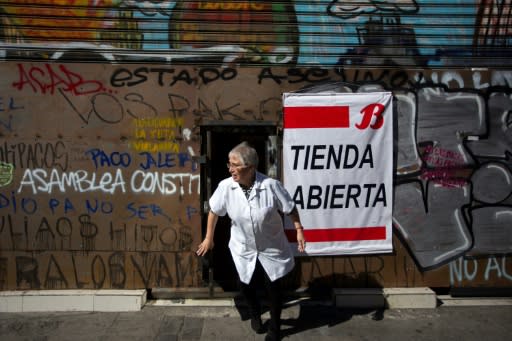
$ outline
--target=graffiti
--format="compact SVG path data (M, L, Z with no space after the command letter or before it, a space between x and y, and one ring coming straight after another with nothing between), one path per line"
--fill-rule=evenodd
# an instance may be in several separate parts
M136 219L121 224L109 219L118 218L110 213L106 219L84 213L71 216L44 216L40 217L28 216L21 217L9 214L0 215L0 234L3 238L0 242L0 250L35 251L55 250L62 251L108 251L113 249L119 251L153 251L157 250L172 252L192 251L194 247L191 227L166 215L162 208L156 204L143 204L129 203L125 213L119 215L134 214ZM192 214L197 215L197 208L191 208ZM158 216L164 218L158 220Z
M0 96L0 113L7 112L11 112L21 110L25 108L13 97L5 97ZM7 120L0 118L0 127L4 127L7 131L13 131L12 120L13 122L13 115L8 115Z
M44 217L38 222L25 218L22 229L18 229L10 215L2 216L0 234L2 234L0 250L31 250L47 251L43 257L19 256L15 257L16 269L16 285L20 288L41 289L76 288L125 288L128 281L142 281L141 287L160 285L197 285L196 260L194 252L188 252L193 248L189 225L167 226L135 224L131 237L135 242L135 250L141 250L140 254L119 252L128 248L128 237L126 224L115 227L111 221L109 229L105 229L86 214L82 214L74 221L63 216L52 222ZM105 248L118 251L111 253L98 253L98 241L110 240L112 244ZM9 268L3 267L0 273L0 281L6 282ZM77 250L87 251L87 253L63 253L55 250ZM146 253L159 248L167 252L160 254ZM161 214L161 210L154 205L152 210ZM186 252L182 255L173 253L173 251ZM144 212L144 206L140 206L139 212ZM56 252L48 254L49 249Z
M198 52L210 46L218 46L219 52L224 50L225 45L236 47L231 49L232 55L224 56L224 62L231 62L248 60L253 62L268 63L292 63L296 61L298 36L295 11L293 3L288 1L277 4L270 1L250 2L239 2L235 3L225 2L199 1L193 3L178 0L169 20L169 42L172 48L194 50ZM262 32L267 32L267 38L260 34ZM219 33L212 35L207 33L214 31Z
M431 180L437 184L444 186L463 186L466 180L460 179L458 174L460 173L459 167L464 167L466 162L461 155L450 150L443 149L436 146L428 145L424 150L422 156L422 161L431 168L425 167L421 174L421 178L427 180Z
M302 261L296 279L304 284L324 280L341 286L361 283L403 285L451 285L507 283L512 275L507 255L512 252L509 235L512 224L512 163L508 159L512 142L508 133L510 119L512 71L490 71L367 70L304 68L174 68L151 66L88 66L88 77L79 66L51 64L52 76L45 65L23 64L24 75L20 77L17 63L10 70L7 66L4 88L11 92L16 82L21 88L13 101L4 96L4 108L12 117L0 124L8 133L0 142L0 267L0 287L5 289L42 288L121 288L200 285L200 265L192 253L200 236L202 181L198 172L205 146L200 133L203 124L257 124L269 122L279 125L282 115L281 99L275 94L284 91L393 91L396 161L393 206L394 233L401 240L395 255L346 258L329 257ZM353 184L331 187L324 193L303 187L295 200L306 207L391 205L382 200L381 189ZM358 158L344 155L334 152L296 150L297 167L315 168L337 161L340 167L372 167L372 151L360 149ZM114 89L80 94L78 82L96 79ZM48 133L34 141L33 133L40 125ZM423 271L431 271L437 282L423 275ZM38 109L41 101L49 101L43 112ZM376 121L372 110L368 110L365 117ZM172 143L161 151L157 143ZM343 152L356 153L345 145ZM172 92L160 89L173 86Z
M147 151L153 153L158 153L167 151L171 151L176 153L179 152L180 148L179 144L169 141L152 142L148 141L142 141L136 140L138 141L133 141L130 145L131 148L138 151ZM141 139L141 137L136 135L136 139Z
M24 109L24 107L20 104L18 104L18 100L17 99L16 101L14 97L0 97L0 112L3 112L12 111Z
M482 77L482 72L476 71L472 73L472 77L468 80L461 77L460 73L451 71L442 71L444 72L433 71L429 74L419 71L413 73L409 73L404 70L395 69L385 70L355 70L349 73L349 69L341 67L333 69L329 69L317 67L305 68L268 68L261 68L257 78L258 84L262 84L263 82L272 81L277 84L290 84L305 83L313 85L317 87L321 84L327 84L331 83L340 85L344 85L350 88L357 88L365 84L377 83L385 85L386 88L417 88L421 85L441 85L454 90L459 89L486 89L492 86L499 86L512 87L512 72L506 71L493 72L489 82L483 82Z
M34 198L24 197L20 199L17 198L14 191L10 195L12 196L5 195L7 194L0 193L0 209L11 209L12 213L17 214L15 213L22 212L28 214L32 214L37 211L38 207L37 201Z
M361 283L371 286L386 282L398 286L432 283L417 271L431 271L451 286L509 284L512 272L506 255L512 253L510 238L512 222L512 178L511 145L512 71L505 70L510 64L510 1L462 3L458 0L445 1L442 6L424 0L343 2L338 0L262 2L104 0L101 5L68 6L71 2L24 5L24 0L3 2L0 12L1 57L32 62L4 62L0 108L0 289L118 288L200 286L199 261L191 252L200 234L202 183L197 170L206 144L199 130L213 120L224 124L281 123L281 92L286 91L393 91L395 107L395 137L394 230L406 250L387 256L310 259L303 262L299 275L304 284L328 278L338 287ZM345 204L375 203L374 198L353 199L362 188L348 187ZM324 196L305 189L311 198L304 205L316 206ZM100 66L59 63L71 59L75 61L104 61ZM251 72L237 65L253 66ZM339 195L331 186L329 195Z
M85 201L85 205L87 214L93 214L99 212L104 214L108 214L113 213L114 209L113 203L109 201L100 200L96 199L92 200L86 199ZM68 210L66 209L67 205L65 205L64 212L64 214L66 214ZM52 213L54 213L53 205L50 205L50 208L52 208ZM55 206L59 206L59 202L57 201Z
M11 182L13 177L13 169L14 169L13 165L8 163L0 162L0 187L8 186Z
M95 244L95 239L97 235L98 231L98 227L95 223L91 222L91 217L86 214L81 214L78 218L80 225L80 236L82 237L81 244L83 250L87 251L91 251L96 249Z
M264 9L264 5L255 3L231 3L227 2L217 3L211 2L205 1L207 2L201 2L197 5L197 9L216 10L256 10L260 11Z
M327 8L327 13L332 16L352 23L347 29L356 32L360 46L349 49L339 58L338 63L344 65L374 64L385 63L391 61L397 65L422 65L421 54L419 50L415 32L411 25L403 25L401 17L411 13L417 13L421 10L415 0L409 1L385 1L377 5L370 1L359 3L342 3L338 1L332 1ZM388 49L389 45L396 45L396 49ZM372 58L375 54L380 57Z
M432 166L439 167L453 167L466 164L466 163L462 156L458 153L448 150L443 149L436 146L429 145L424 149L423 161Z
M51 64L45 64L44 67L35 66L31 66L27 69L28 64L17 64L19 80L12 82L13 88L20 91L30 90L35 93L39 92L52 95L56 93L58 89L63 92L67 92L76 96L85 95L96 93L101 91L105 91L105 87L101 82L94 80L85 80L80 74L73 72L66 66L62 64L55 66Z
M110 194L114 194L118 189L122 193L126 192L125 182L121 169L116 170L115 175L109 172L106 172L97 177L95 173L91 173L85 170L81 170L59 173L58 169L53 169L48 173L46 169L37 168L39 169L26 169L23 175L18 188L18 193L20 193L27 187L32 190L32 194L45 193L50 194L56 192L66 193L67 189L81 193L88 192L99 191Z
M110 83L114 88L127 87L133 87L151 81L151 83L160 87L171 87L183 82L188 85L198 85L203 84L205 85L218 80L227 81L234 80L237 76L237 70L233 68L200 68L192 75L190 70L183 69L179 70L172 68L152 67L154 68L141 67L133 70L125 68L118 69L113 72L110 79Z
M94 289L120 289L127 288L129 284L139 287L165 287L198 286L198 273L194 272L197 267L197 257L191 252L181 254L177 253L148 253L144 252L136 253L124 253L120 252L106 253L97 253L93 252L85 254L62 252L52 253L47 252L37 259L30 256L17 256L15 260L16 268L15 274L17 287L21 289L66 289L72 287L83 289L89 288ZM4 277L0 278L0 281L5 280L8 274L3 272Z
M491 83L482 83L479 71L474 73L473 84L468 84L457 74L449 71L442 73L433 72L430 76L420 73L411 76L403 71L356 71L350 75L343 69L337 69L332 72L326 69L316 68L301 69L293 68L281 70L268 68L262 68L258 75L258 84L263 84L270 81L277 84L300 84L306 82L314 84L320 84L326 82L346 82L347 86L354 87L358 84L369 83L373 81L385 84L389 87L416 87L421 84L429 84L436 83L456 88L464 88L469 85L478 88L494 84L498 85L507 84L508 77L504 75L493 77ZM97 119L104 123L115 124L121 123L125 118L134 118L138 121L151 120L162 112L146 101L141 94L133 93L122 96L116 96L111 93L99 93L90 98L88 102L74 100L70 96L63 94L72 109L84 123L91 124ZM262 100L256 113L253 108L244 108L240 102L227 103L223 100L218 99L213 102L199 97L194 108L187 98L178 93L168 93L169 105L168 111L176 119L181 119L191 111L196 117L230 120L256 119L263 120L274 114L266 109L267 105L280 101L279 97ZM144 140L152 137L158 139L158 133L163 139L180 138L179 131L149 131L136 128L134 121L134 140L131 144L132 148L138 151L148 151L155 152L168 150L176 152L178 148L178 143L171 141L148 141ZM212 79L225 81L217 76Z
M148 16L154 16L157 14L161 14L167 16L171 14L173 6L175 2L166 0L155 2L156 1L140 0L123 0L119 3L128 7L137 7L137 9L143 13Z
M296 68L291 68L285 69L287 74L275 74L276 71L270 68L262 68L258 76L258 84L261 84L264 80L269 79L274 81L275 83L280 84L284 81L286 81L291 84L304 82L311 83L322 83L333 80L329 77L330 72L326 69L318 68L313 67L313 68L302 69Z
M234 64L261 65L291 64L333 66L340 65L397 66L462 66L477 67L493 65L510 65L509 55L511 19L507 16L508 2L476 2L469 4L459 0L448 1L441 7L426 0L345 2L336 0L321 0L310 3L298 1L284 1L278 4L270 1L249 2L181 1L157 1L114 0L102 2L102 7L88 3L79 7L53 4L21 6L22 1L13 1L2 5L0 35L8 50L7 57L36 59L87 60L114 62L179 62L230 65ZM438 22L446 23L442 27L434 24Z
M138 154L143 157L143 161L139 163L139 167L145 170L152 168L156 168L160 169L163 168L184 167L189 164L193 173L198 167L197 162L192 159L190 153L158 153L154 155L148 152L143 152Z
M199 194L199 175L150 172L146 172L138 170L133 173L130 183L132 191L135 193L146 193L170 195L178 193L178 189L180 195L186 195Z
M167 216L159 205L153 204L148 204L138 205L132 202L125 207L131 213L128 219L136 217L143 220L151 219L153 217L162 216L170 220L172 219L168 216Z
M134 122L136 130L135 134L136 138L140 138L145 139L145 138L156 139L165 139L172 140L176 137L173 129L179 128L183 127L183 118L176 119L170 118L161 118L159 119L151 119L135 120Z
M16 283L17 287L22 287L30 289L40 289L40 282L38 274L38 264L36 260L32 257L16 257Z
M50 2L42 6L23 6L26 1L14 0L10 3L15 6L4 6L2 9L12 17L13 23L23 36L32 37L45 40L51 38L58 40L94 39L98 34L97 30L112 28L111 23L107 20L101 20L107 18L112 14L106 6L113 5L116 1L107 0L102 2L103 6L89 6L85 7L79 6L59 6L55 2ZM87 28L89 30L75 30L79 28L83 29Z
M99 166L100 167L122 167L127 168L131 163L131 157L129 153L111 152L113 153L108 154L101 150L97 148L86 150L85 155L90 156L97 170Z
M12 131L12 124L13 116L11 115L9 115L8 120L7 122L1 119L0 120L0 126L2 126L8 131Z
M194 261L194 257L191 254L185 255L176 254L174 258L174 263L169 264L163 254L138 254L141 256L131 255L131 261L140 277L143 281L145 287L149 287L152 280L160 285L162 284L169 287L176 286L183 286L184 279L193 274L190 274L192 267L190 267ZM175 269L176 273L172 276L170 269ZM172 264L172 268L168 266Z
M121 167L126 168L130 166L135 156L143 159L137 164L140 169L147 170L153 168L161 169L165 168L184 167L190 166L192 172L196 171L198 166L196 161L194 161L189 153L159 153L154 154L147 152L141 152L134 156L126 152L113 152L109 153L97 148L86 150L85 154L91 158L96 170L100 167Z
M290 276L285 277L285 280L295 283L301 281L309 286L311 290L316 290L331 287L353 287L358 285L361 281L366 283L371 286L377 283L385 277L385 262L385 258L378 256L372 257L358 257L354 258L350 257L331 258L327 263L322 258L312 257L306 259L298 258L298 265ZM410 277L410 274L405 275Z
M156 116L157 112L155 108L149 104L145 102L143 98L137 94L126 94L123 99L130 104L131 109L126 111L120 100L110 93L97 93L85 103L81 100L74 99L61 91L60 92L75 114L86 124L94 123L93 119L97 119L101 122L108 124L116 124L121 122L126 116L126 114L135 118L139 117L139 110L141 117L150 116Z
M416 164L416 171L402 176L403 180L396 187L396 209L394 215L395 225L408 243L417 262L424 269L436 268L450 260L465 255L482 255L509 252L510 246L508 242L503 242L503 234L508 232L510 206L507 199L512 191L510 184L511 173L507 164L502 162L499 155L493 153L496 162L486 163L484 155L492 139L471 137L485 135L485 117L494 115L485 111L485 101L481 94L456 92L446 93L435 87L420 88L417 109L411 110L409 122L417 115L417 132L416 140L411 136L404 140L405 144L412 144L419 147L420 153L410 155L411 165ZM465 110L449 109L450 115L444 115L443 111L458 104ZM415 151L400 143L399 148L410 153ZM420 182L405 180L418 177L423 181ZM440 95L450 101L440 100ZM489 186L496 186L495 191Z
M509 17L503 14L510 6L510 2L498 2L494 1L488 2L483 1L479 3L479 14L475 23L478 30L475 34L475 40L479 46L502 46L502 44L510 39L510 33L511 21Z
M107 194L127 193L127 185L133 193L149 193L153 194L158 193L165 195L172 195L179 191L179 195L199 193L199 175L170 173L146 172L139 170L133 172L130 181L126 183L122 170L118 169L113 173L105 172L98 175L93 172L89 172L85 170L79 170L60 173L57 169L53 169L49 172L45 169L26 169L23 175L18 188L18 193L22 193L26 188L31 190L32 194L45 193L65 193L69 191L81 193L92 192L101 192Z
M67 152L67 148L64 142L60 141L54 142L37 142L33 144L29 144L21 142L17 143L9 143L5 140L4 143L0 145L0 160L5 163L12 164L13 167L18 169L29 168L40 168L44 167L51 168L55 168L64 171L68 168L69 161L69 157Z
M492 276L509 281L512 281L512 273L509 263L510 259L506 256L498 257L493 256L486 259L483 264L476 259L466 259L460 258L454 261L449 264L450 274L450 285L454 286L465 281L471 282L476 280L482 276L484 281L489 281Z
M93 215L97 214L110 215L115 214L126 219L130 219L137 218L142 220L146 220L160 216L170 221L171 218L160 205L153 203L149 203L139 204L135 202L130 202L124 205L117 205L111 201L94 199L76 200L68 198L60 199L54 198L50 198L45 202L43 199L37 200L27 197L18 198L13 191L10 197L0 193L0 209L5 213L33 215L42 210L48 210L53 215L63 214L64 215L72 215L78 212L86 212L87 215ZM198 212L194 207L187 207L187 216L189 220ZM6 225L6 217L2 217L1 229ZM11 219L8 215L7 219Z
M332 15L338 16L343 19L349 19L358 16L368 14L374 14L380 12L388 13L389 12L404 13L402 14L411 13L416 13L419 9L418 5L414 0L406 1L386 1L376 4L371 1L364 1L357 3L343 3L337 0L331 2L328 8L328 12Z

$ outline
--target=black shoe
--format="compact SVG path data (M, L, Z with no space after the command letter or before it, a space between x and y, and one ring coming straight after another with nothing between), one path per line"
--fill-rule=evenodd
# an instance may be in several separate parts
M265 341L277 341L281 340L280 336L280 332L276 330L272 329L269 329L265 337Z
M259 317L252 317L251 320L251 328L258 334L263 334L265 331L264 327L262 323L261 317L257 316Z

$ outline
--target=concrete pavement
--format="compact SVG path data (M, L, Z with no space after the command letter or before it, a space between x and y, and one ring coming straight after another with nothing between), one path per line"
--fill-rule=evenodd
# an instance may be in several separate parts
M283 323L282 328L283 340L312 340L316 341L339 340L380 340L384 341L417 340L476 340L481 341L510 340L512 336L512 306L509 299L494 299L445 300L435 309L373 309L362 310L337 308L328 301L317 301L301 300L288 302L283 312ZM241 320L246 317L243 307L231 306L220 304L184 305L174 301L149 301L141 310L134 312L51 312L29 313L0 313L0 340L7 340L198 340L202 341L219 340L239 340L248 341L264 339L264 335L256 335L251 329L249 320ZM264 321L269 317L267 312L263 317Z

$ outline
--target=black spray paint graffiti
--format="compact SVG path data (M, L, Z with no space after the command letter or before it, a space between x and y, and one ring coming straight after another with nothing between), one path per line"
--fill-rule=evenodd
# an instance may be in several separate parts
M69 162L69 158L66 145L63 141L51 142L37 142L33 144L21 143L9 143L5 140L4 143L0 145L0 161L11 164L16 168L20 169L25 168L56 168L64 171L68 169Z
M299 264L285 280L291 286L301 281L308 286L310 291L319 290L326 290L333 287L357 287L364 283L369 287L378 287L384 280L386 271L384 257L373 255L372 256L352 257L332 257L326 263L324 258L311 257L305 258L301 257L297 259ZM404 270L404 273L398 276L406 278L411 277L409 272L415 272ZM325 292L319 291L322 296ZM414 282L409 284L414 287Z
M149 253L145 252L131 253L116 252L110 253L91 253L87 254L72 252L46 254L42 257L35 258L29 255L15 257L16 277L16 286L21 289L65 289L73 287L79 288L110 289L122 289L128 287L128 281L136 283L141 287L166 287L197 286L199 275L193 272L197 267L197 257L194 252L178 253ZM2 271L6 262L0 259L0 284L7 282L7 271Z
M80 120L87 124L96 119L105 124L117 124L128 118L142 119L156 117L160 114L157 109L145 99L143 95L136 92L131 92L120 97L112 92L98 92L93 94L88 101L76 100L71 93L58 89ZM197 118L221 120L258 120L273 119L281 114L275 110L281 107L281 97L271 97L260 100L257 111L252 107L245 107L243 103L227 101L227 98L220 98L211 103L208 99L199 97L196 103L190 103L188 99L179 93L169 92L167 96L168 100L168 106L165 110L174 118L180 118L191 113ZM195 70L168 68L153 68L142 67L134 69L120 68L114 71L110 80L110 85L114 88L125 88L130 89L142 84L151 84L157 87L168 88L180 83L193 86L200 84L205 85L215 82L229 82L237 79L238 73L237 69L231 68L201 68ZM256 77L258 84L264 84L268 82L276 84L319 84L332 81L353 82L364 82L385 80L393 87L403 87L414 83L405 72L385 70L376 75L371 72L357 72L350 78L343 69L297 68L280 69L262 68Z
M111 221L105 224L102 220L93 219L89 214L81 214L75 219L60 217L50 219L46 217L32 217L24 216L23 222L16 221L18 217L9 214L0 216L0 250L21 251L83 251L87 252L94 251L108 251L112 250L127 251L149 251L187 252L192 250L193 246L192 228L179 222L171 225L143 224L134 223L130 224L124 223L118 223Z

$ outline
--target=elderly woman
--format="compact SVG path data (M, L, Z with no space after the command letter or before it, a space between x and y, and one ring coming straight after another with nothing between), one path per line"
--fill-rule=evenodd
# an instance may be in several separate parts
M248 305L251 316L251 327L258 333L264 333L261 318L261 308L257 293L258 276L264 276L265 288L270 300L270 322L265 340L280 340L280 319L282 307L281 286L280 280L294 268L293 253L285 235L280 212L288 214L293 222L297 235L297 245L299 252L304 252L305 240L300 219L293 200L280 182L256 171L258 164L258 156L255 149L243 142L232 149L228 155L229 161L227 166L231 176L221 181L209 201L210 207L205 238L198 248L197 254L201 256L214 247L213 237L218 217L228 214L232 222L231 236L229 246L240 281L240 290Z

